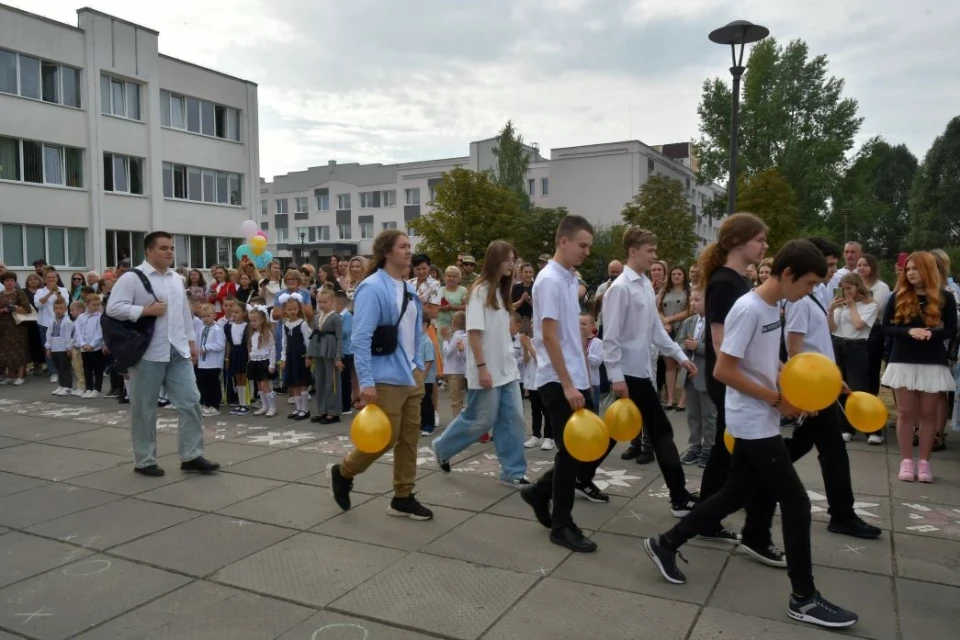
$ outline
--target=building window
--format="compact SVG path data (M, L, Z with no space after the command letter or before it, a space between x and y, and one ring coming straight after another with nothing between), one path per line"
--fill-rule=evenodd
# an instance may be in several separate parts
M324 194L316 196L317 202L317 207L318 211L328 211L330 202L328 194Z
M374 237L373 224L372 222L360 222L360 235L361 239L371 239Z
M412 226L408 225L406 231L406 235L411 238L414 238L418 236L417 231Z
M276 233L277 243L288 243L288 228L276 228Z
M161 125L164 126L188 131L202 135L240 142L240 110L191 97L187 97L167 91L160 90Z
M337 209L340 210L347 210L351 209L351 194L347 193L348 194L338 194L337 197L338 204Z
M295 200L295 213L308 213L308 201L307 197L296 197Z
M108 266L116 266L121 260L128 259L134 264L140 264L144 259L144 252L143 245L145 234L144 232L117 230L107 230L105 234L105 257ZM190 241L188 236L175 236L175 264L187 261L188 250L181 251L181 243Z
M330 241L330 226L328 225L316 226L317 236L318 241Z
M549 196L549 179L545 177L541 179L541 196Z
M433 187L428 187L428 201L429 203L433 203L436 199L436 189Z
M528 196L534 196L536 195L535 190L535 183L536 185L535 179L528 179Z
M338 234L340 240L348 240L352 238L351 231L351 223L346 223L344 224L338 224Z
M387 207L396 207L396 190L385 190L381 192L381 206L386 208Z
M140 87L138 83L130 82L102 75L101 80L101 107L102 113L135 120L141 120L140 97Z
M266 200L261 200L260 205L261 217L267 217L268 215L268 204Z
M326 242L330 240L330 227L326 225L322 226L301 227L297 228L298 237L300 237L300 233L303 232L307 242L313 243L316 242Z
M382 225L382 230L398 229L397 228L397 222L393 221L389 221L391 222L383 222Z
M116 154L104 153L104 191L137 194L144 195L143 174L143 159Z
M236 238L192 235L174 235L175 264L191 268L207 269L215 265L222 265L226 267L235 267L239 262L235 257L236 250L244 241L240 238ZM108 256L109 254L109 234L108 236ZM118 237L126 232L119 232ZM133 233L134 239L139 234ZM139 245L142 245L142 233L141 238Z
M276 214L285 214L289 213L288 208L288 199L278 199L275 201L276 207Z
M50 265L60 268L86 268L85 229L79 228L55 227L15 224L1 224L0 230L0 259L10 268L25 267L37 258L44 258Z
M648 175L652 175L655 171L655 162L652 158L648 158L647 165L647 171Z
M696 205L691 205L691 210L694 215L697 215L698 210Z
M379 192L360 192L360 208L362 209L379 208L378 196Z
M411 189L405 189L405 197L406 205L420 205L420 188L413 188Z
M168 163L163 163L163 179L164 197L216 204L242 205L242 176L238 174L222 172Z
M40 142L0 137L0 179L38 184L58 185L79 188L83 188L83 150L75 148L44 144Z
M0 92L41 100L49 103L80 108L80 70L7 50L0 49Z

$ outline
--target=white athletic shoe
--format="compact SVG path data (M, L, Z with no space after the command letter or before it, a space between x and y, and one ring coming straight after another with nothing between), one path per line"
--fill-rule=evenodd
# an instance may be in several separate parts
M869 435L867 440L868 444L873 445L883 445L884 441L882 436L875 433Z
M91 399L92 397L91 395L92 391L88 390L86 390L82 392L82 393L79 397L83 399Z
M271 408L265 413L264 417L269 418L276 416L277 412L273 409Z
M842 435L844 442L851 442L853 438L853 434L852 434L848 432L843 432Z
M73 389L68 391L68 393L63 395L71 395L75 397L79 397L82 398L86 396L86 391L81 389Z
M535 436L531 436L524 444L524 448L534 448L538 446L542 443L542 439Z
M51 392L51 395L65 395L63 394L64 388L59 386ZM4 384L6 384L5 381Z
M91 390L88 394L88 399L96 399L100 397L101 393L95 390Z
M9 384L14 380L12 379L7 377L4 377L0 378L0 385L5 385Z
M19 386L23 385L25 381L24 378L16 378L16 379L12 381L12 385L15 386Z
M555 443L553 439L548 438L544 438L543 442L540 448L545 451L553 450L555 447Z
M262 406L256 411L252 413L255 416L261 416L265 415L268 411L266 407Z

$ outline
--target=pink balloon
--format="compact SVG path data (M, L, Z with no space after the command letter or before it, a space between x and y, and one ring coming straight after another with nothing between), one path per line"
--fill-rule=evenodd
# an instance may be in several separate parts
M264 237L266 239L268 239L267 233L265 231L261 230L259 231L258 231L256 235Z

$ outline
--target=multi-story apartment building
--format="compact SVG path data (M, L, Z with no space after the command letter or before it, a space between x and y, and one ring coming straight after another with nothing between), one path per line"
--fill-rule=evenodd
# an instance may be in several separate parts
M0 257L9 269L23 272L38 258L68 270L102 269L127 256L136 262L143 259L142 239L147 232L163 229L175 235L176 263L205 268L215 263L234 264L242 220L253 218L258 195L257 85L158 53L158 32L88 8L79 9L76 27L0 4Z
M261 228L267 232L271 251L279 257L299 262L306 259L316 263L331 255L369 254L374 237L384 228L406 228L415 242L416 236L406 223L429 212L435 189L444 173L458 167L479 171L496 167L495 138L470 143L469 156L389 165L340 164L333 160L327 165L275 177L271 183L261 179L259 199ZM703 204L725 192L717 185L697 185L694 160L690 143L666 145L660 150L636 141L552 149L550 160L541 156L536 145L527 148L531 158L527 179L527 192L535 206L564 207L597 223L608 225L619 223L623 206L633 198L650 175L666 175L683 183L693 212L697 215L697 231L703 246L714 239L720 222L702 215Z

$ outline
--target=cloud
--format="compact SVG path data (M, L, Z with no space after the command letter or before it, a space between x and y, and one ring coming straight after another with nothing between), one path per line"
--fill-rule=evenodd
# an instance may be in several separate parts
M865 121L858 142L878 133L922 156L960 104L960 42L953 32L960 19L960 3L932 0L910 3L888 0L741 0L732 16L724 4L706 0L541 0L476 2L365 0L167 0L161 4L100 0L96 8L161 31L160 51L259 83L261 168L264 178L328 161L394 162L466 155L469 141L491 136L510 117L529 141L537 141L544 148L637 138L651 144L697 138L696 109L702 80L711 76L728 77L729 54L706 39L709 30L743 16L768 27L777 40L806 39L813 55L828 54L831 74L846 78L846 95L858 98ZM75 24L75 0L45 0L42 13ZM38 11L38 1L7 0L30 11Z

